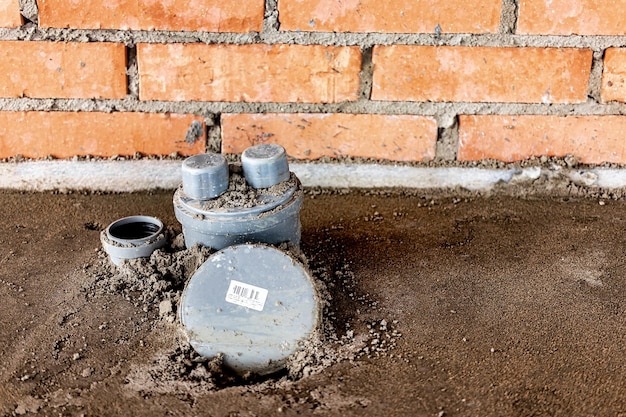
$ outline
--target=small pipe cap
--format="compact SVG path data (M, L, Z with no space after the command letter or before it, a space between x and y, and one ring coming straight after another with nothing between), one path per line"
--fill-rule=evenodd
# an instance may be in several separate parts
M119 219L109 225L101 234L101 242L105 251L109 256L112 263L119 266L123 259L131 259L145 257L149 257L153 251L164 246L167 241L164 231L164 225L159 219L148 216L131 216Z
M191 156L185 159L182 164L182 174L183 192L189 197L199 200L209 200L217 197L227 190L229 183L228 163L223 155L208 153Z
M268 188L281 182L289 179L290 175L286 152L284 148L277 144L260 144L247 148L242 154L242 165L245 177L248 184L255 188Z

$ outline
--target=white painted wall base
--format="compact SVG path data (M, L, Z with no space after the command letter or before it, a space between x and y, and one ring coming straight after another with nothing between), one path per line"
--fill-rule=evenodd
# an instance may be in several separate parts
M305 187L350 188L391 188L396 187L420 189L454 188L459 187L471 190L481 190L488 189L499 183L517 185L532 181L544 176L548 178L565 178L579 185L609 189L626 187L626 169L608 169L596 168L587 170L567 169L561 167L547 168L533 167L521 169L501 169L446 167L414 167L398 165L360 164L313 164L291 163L290 168L300 179ZM0 164L0 188L32 191L55 190L93 190L126 192L161 188L166 189L175 189L181 182L180 161L139 160L133 161L38 161Z

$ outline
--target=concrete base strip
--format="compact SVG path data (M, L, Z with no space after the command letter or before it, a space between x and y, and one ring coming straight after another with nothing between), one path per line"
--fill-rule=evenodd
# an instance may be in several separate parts
M566 179L582 186L605 188L626 188L626 169L608 169L596 168L587 170L567 169L559 167L547 168L534 167L519 169L510 168L505 169L447 167L415 167L396 165L362 164L313 164L291 163L290 168L300 179L305 187L354 188L386 188L396 187L420 189L453 188L459 187L470 190L488 189L497 184L523 185L542 177L549 179ZM166 189L175 189L181 183L181 161L138 160L134 161L38 161L0 164L0 188L30 191L63 190L136 191L161 188Z

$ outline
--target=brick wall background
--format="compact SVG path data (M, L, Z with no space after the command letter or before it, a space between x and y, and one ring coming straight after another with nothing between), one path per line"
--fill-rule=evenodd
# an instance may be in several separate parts
M582 164L626 163L626 39L626 2L590 0L249 0L234 1L131 0L0 0L0 151L0 159L21 156L28 158L133 155L187 155L208 150L237 154L251 144L268 141L282 144L293 158L304 160L353 157L418 163L433 160L447 165L492 159L509 162L542 156L575 156Z

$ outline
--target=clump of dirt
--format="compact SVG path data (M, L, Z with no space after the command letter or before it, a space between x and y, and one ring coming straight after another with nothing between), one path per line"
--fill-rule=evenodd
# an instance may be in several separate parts
M353 361L366 357L385 355L395 347L395 340L402 335L391 328L398 322L388 320L365 318L359 329L353 329L345 319L345 313L337 314L339 306L332 301L347 289L352 295L349 299L363 308L375 310L376 303L364 297L355 297L351 289L353 275L345 264L335 270L320 260L315 260L312 265L300 249L290 244L283 244L278 247L301 262L310 272L319 295L322 311L322 319L318 330L302 343L302 348L289 358L284 370L268 377L253 375L237 375L223 366L221 357L205 358L196 353L188 342L176 315L177 308L185 285L195 272L214 251L201 245L185 249L182 233L172 239L173 231L168 231L171 243L153 253L150 257L123 261L119 267L114 266L102 250L98 250L98 257L87 272L91 277L85 289L88 297L97 297L114 294L119 294L139 308L152 314L154 331L161 333L159 338L169 340L164 348L155 354L150 363L133 366L126 378L129 388L145 393L205 392L231 386L292 382L320 372L333 364L344 361ZM338 323L342 329L337 330Z
M184 242L182 234L171 240L172 232L168 231L169 239L172 243L164 248L154 251L150 257L124 260L118 268L110 262L107 254L101 248L98 252L98 258L90 272L92 279L87 290L88 295L96 296L106 294L120 294L126 299L133 302L134 306L159 307L161 317L166 315L164 302L169 300L172 304L170 309L175 312L175 307L185 283L210 255L214 250L198 245L188 249L184 249Z
M262 205L276 198L282 196L291 189L295 189L298 186L299 182L295 174L291 173L290 178L275 185L270 187L257 189L248 184L243 173L241 165L237 164L229 164L229 185L226 191L219 196L213 199L203 201L199 203L201 210L237 208L250 208Z
M153 394L162 394L175 393L188 394L196 392L203 392L215 390L236 384L239 379L235 374L229 372L224 368L222 357L207 358L199 355L193 350L189 344L181 343L176 346L160 352L153 358L151 364L133 367L126 378L128 387L136 391Z
M353 331L348 331L345 336L339 337L334 333L314 333L310 338L303 342L303 348L290 357L287 363L286 367L290 379L296 380L308 376L316 374L335 363L346 360L353 361L363 356L368 348L368 338L366 334L362 334L355 336Z

